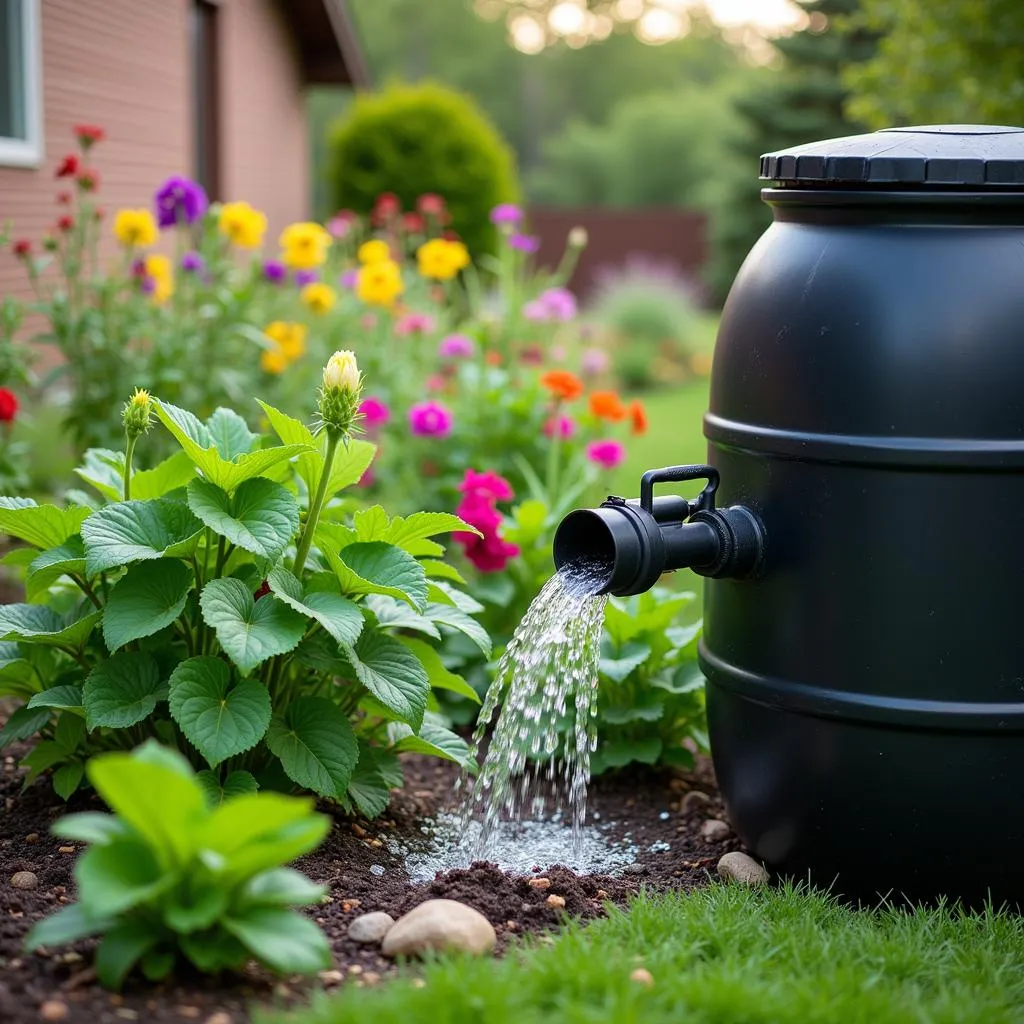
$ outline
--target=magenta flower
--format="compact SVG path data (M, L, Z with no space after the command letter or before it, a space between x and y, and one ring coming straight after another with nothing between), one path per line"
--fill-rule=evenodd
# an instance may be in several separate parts
M347 289L354 289L358 281L359 271L356 267L345 271L340 275L339 280L340 285Z
M275 260L266 260L263 265L263 273L265 280L273 284L279 284L285 281L287 277L287 269L282 262Z
M597 376L607 371L609 364L609 356L604 350L592 347L585 350L582 356L581 363L581 371L584 375L591 376Z
M536 253L540 247L540 238L536 236L527 235L519 233L514 233L509 238L509 244L511 248L527 253Z
M569 416L560 416L556 418L553 417L548 419L544 425L543 430L546 436L551 437L556 435L562 439L567 439L572 437L575 432L575 422Z
M496 501L511 501L514 497L514 492L508 481L493 471L478 472L468 468L462 482L459 486L459 491L466 495L479 494Z
M384 401L374 396L369 396L360 403L359 410L364 422L369 429L374 429L384 425L390 420L391 414L390 409Z
M165 181L155 193L154 201L158 223L161 228L173 227L179 225L191 225L201 218L208 208L208 199L204 189L200 184L187 178L179 176L172 176Z
M476 346L474 341L466 335L454 334L446 337L441 341L438 350L439 356L443 358L470 358L474 356L476 351Z
M575 317L577 310L577 304L575 296L567 289L559 287L549 289L542 293L538 300L548 311L551 319L559 321L569 321Z
M503 570L510 559L519 554L519 548L500 537L501 516L497 509L494 497L478 489L466 494L456 509L456 514L465 522L479 530L483 536L461 531L452 534L452 539L462 547L467 558L481 572L494 572Z
M205 261L199 252L191 251L186 253L182 256L181 263L181 268L184 273L201 273L205 267Z
M306 269L302 270L297 270L294 275L294 281L295 285L301 288L318 281L319 277L318 272L313 269Z
M445 437L449 435L452 429L453 421L452 413L443 405L434 401L427 401L413 406L409 411L409 422L412 433L418 436Z
M596 464L606 469L612 469L619 465L625 457L625 448L620 442L613 440L603 440L590 443L586 450L587 457Z
M506 203L498 205L491 210L490 215L491 222L496 225L517 225L523 218L523 212L519 206L509 203Z
M501 524L501 514L497 509L493 498L483 493L470 493L465 496L456 509L456 515L466 523L485 534L497 532ZM471 542L478 539L473 534L462 531L453 533L453 538L460 543Z
M433 318L426 314L414 313L409 313L400 317L395 324L394 330L396 335L400 336L417 335L432 331L434 327Z
M550 320L549 312L546 306L537 299L527 303L523 308L523 314L526 319L533 322L544 322Z

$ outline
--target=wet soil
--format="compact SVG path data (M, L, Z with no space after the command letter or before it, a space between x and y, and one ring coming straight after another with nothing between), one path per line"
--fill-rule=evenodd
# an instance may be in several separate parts
M388 852L388 839L417 836L421 819L436 812L451 793L456 771L452 766L412 755L406 762L406 788L395 793L385 816L372 822L339 817L322 847L296 865L328 889L323 903L309 911L328 936L334 952L334 967L313 980L275 979L255 968L241 975L214 979L184 973L158 986L130 978L122 994L110 994L97 986L91 966L94 943L88 940L67 948L24 954L23 939L33 922L74 898L73 865L81 847L53 838L47 829L66 810L44 778L22 792L22 773L10 755L0 767L0 1022L8 1024L61 1020L74 1024L105 1024L142 1019L151 1024L185 1021L237 1024L250 1020L249 1007L301 1004L316 988L380 984L395 968L375 947L356 944L347 937L349 923L360 914L381 909L396 917L429 898L457 899L480 910L497 929L499 956L522 935L556 929L569 917L587 920L604 914L606 903L623 905L642 888L691 888L705 883L722 853L740 846L733 836L714 843L701 838L700 829L705 819L724 816L709 763L702 759L690 775L643 772L624 773L595 782L589 804L610 826L606 834L611 841L628 835L638 849L636 860L616 877L577 874L565 867L538 864L532 874L549 880L550 886L530 886L528 877L507 874L484 862L446 873L425 884L411 885L398 857ZM34 889L19 889L10 884L13 874L29 870L39 879ZM98 807L97 797L82 794L71 803L73 811ZM559 909L547 903L550 895L562 896L566 905Z

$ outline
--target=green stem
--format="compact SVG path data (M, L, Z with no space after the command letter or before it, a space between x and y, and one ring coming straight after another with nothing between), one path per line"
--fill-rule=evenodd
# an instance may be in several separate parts
M86 579L74 574L71 577L96 608L100 610L103 606L95 592Z
M556 490L558 482L560 465L561 435L560 423L561 417L561 403L556 401L551 419L552 430L551 437L551 442L548 452L548 457L546 479L546 494L548 505L553 506L556 501Z
M300 538L293 567L293 574L301 581L301 573L304 567L325 499L334 460L341 435L335 430L328 428L328 437L321 477L316 492L310 505L304 529Z
M123 492L124 500L126 501L130 500L130 491L132 471L132 464L134 449L137 441L137 437L129 434L127 439L125 455L125 462Z

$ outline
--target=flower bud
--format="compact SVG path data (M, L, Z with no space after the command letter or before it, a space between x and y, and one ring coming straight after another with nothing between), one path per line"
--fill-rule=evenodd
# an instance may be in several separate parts
M569 232L567 241L569 246L576 249L582 249L587 246L589 238L588 233L586 228L582 226L575 226Z
M327 430L343 436L351 432L358 415L362 385L362 376L354 353L347 350L335 352L324 367L319 404L320 419Z
M136 388L132 396L123 408L122 417L123 426L129 439L135 439L148 431L152 424L153 403L149 392L144 389Z

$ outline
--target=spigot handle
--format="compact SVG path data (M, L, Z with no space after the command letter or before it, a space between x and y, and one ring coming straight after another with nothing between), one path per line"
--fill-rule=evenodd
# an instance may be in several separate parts
M708 482L696 500L691 504L693 511L713 511L715 507L715 497L720 479L718 470L708 465L689 465L669 467L647 471L642 475L640 487L640 507L653 516L654 484L664 482L676 482L700 479L704 479Z

